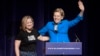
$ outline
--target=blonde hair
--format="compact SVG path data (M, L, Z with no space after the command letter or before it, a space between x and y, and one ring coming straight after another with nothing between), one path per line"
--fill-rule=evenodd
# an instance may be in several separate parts
M27 15L23 17L21 23L21 27L19 28L25 31L26 31L26 23L27 19L31 19L34 24L34 21L32 17L28 15ZM33 29L32 27L31 31Z
M56 12L60 12L62 14L60 15L64 17L65 15L64 10L62 8L58 8L54 10L54 14Z

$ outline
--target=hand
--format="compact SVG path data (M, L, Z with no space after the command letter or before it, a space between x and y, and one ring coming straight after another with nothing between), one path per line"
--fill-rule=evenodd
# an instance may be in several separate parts
M49 37L47 36L42 36L43 40L44 41L48 41L49 39Z
M41 34L38 38L39 40L44 41L48 41L49 39L49 37L47 36L41 36Z
M86 10L85 9L82 1L80 0L78 2L79 9L82 11Z

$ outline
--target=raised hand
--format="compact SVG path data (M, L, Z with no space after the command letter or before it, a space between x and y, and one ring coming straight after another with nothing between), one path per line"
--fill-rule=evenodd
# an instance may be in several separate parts
M78 2L79 9L82 11L84 11L85 10L83 2L80 0Z

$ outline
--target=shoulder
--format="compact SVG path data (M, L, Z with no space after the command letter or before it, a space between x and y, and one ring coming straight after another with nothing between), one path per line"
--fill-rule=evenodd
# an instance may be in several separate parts
M62 22L68 22L68 20L62 20Z
M20 34L22 34L26 32L24 30L20 30L19 33Z
M16 40L22 40L22 39L25 34L24 35L25 31L21 30L20 30L15 39Z
M32 31L32 32L35 36L39 36L40 35L37 29L34 28Z
M53 22L54 21L50 21L46 24L52 24Z
M34 27L32 31L34 32L38 32L39 31L35 28Z
M49 21L49 23L48 21L46 25L50 25L54 23L53 21Z
M20 30L18 34L18 36L24 36L28 33L26 31L22 30Z
M21 34L25 32L24 30L21 30L17 33L20 34Z

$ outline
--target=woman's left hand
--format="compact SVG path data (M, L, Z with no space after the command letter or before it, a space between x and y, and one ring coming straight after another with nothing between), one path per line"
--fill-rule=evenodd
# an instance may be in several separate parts
M86 10L85 9L82 1L80 0L78 2L79 9L82 11Z
M41 36L41 34L38 38L38 40L44 41L48 41L49 39L49 37L47 36Z

